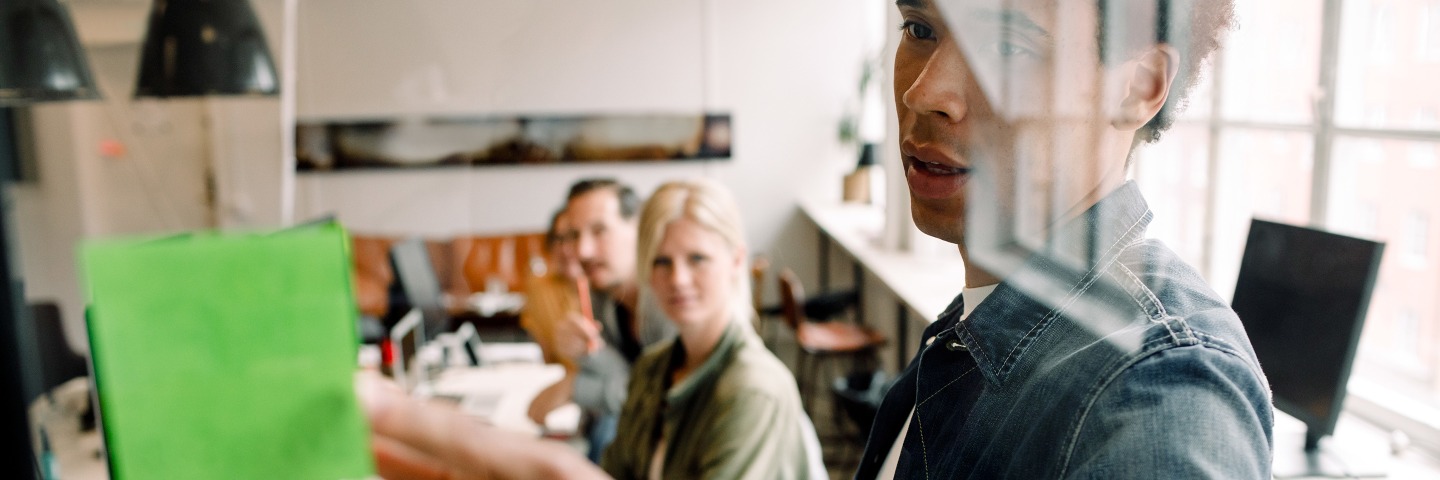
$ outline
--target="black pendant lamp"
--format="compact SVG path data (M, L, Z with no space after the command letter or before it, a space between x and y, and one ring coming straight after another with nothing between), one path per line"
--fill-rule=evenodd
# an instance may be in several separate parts
M144 42L135 97L173 97L215 95L277 95L279 90L278 76L261 27L247 0L154 0Z
M55 0L5 0L0 7L0 106L17 106L46 101L100 98L86 59L77 39L72 21L66 9Z

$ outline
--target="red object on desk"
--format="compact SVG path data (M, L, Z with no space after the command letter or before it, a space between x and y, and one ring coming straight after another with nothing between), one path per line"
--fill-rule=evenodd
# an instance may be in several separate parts
M394 362L394 345L391 339L387 337L382 339L380 343L381 361L381 365L387 369L393 366Z

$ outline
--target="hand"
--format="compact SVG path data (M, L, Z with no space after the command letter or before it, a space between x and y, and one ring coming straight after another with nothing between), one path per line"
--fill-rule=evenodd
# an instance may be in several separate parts
M558 355L572 360L577 363L586 356L599 350L606 344L600 334L600 327L595 321L575 312L567 312L565 318L558 322L555 327L553 342Z
M423 479L455 479L606 478L605 474L576 452L565 445L494 428L472 420L450 407L421 402L407 396L392 384L372 373L362 373L357 378L357 391L372 428L372 446L379 476L392 480Z
M528 410L528 415L531 420L543 428L548 414L556 409L569 403L573 395L575 377L573 373L568 373L565 377L541 391L532 401Z

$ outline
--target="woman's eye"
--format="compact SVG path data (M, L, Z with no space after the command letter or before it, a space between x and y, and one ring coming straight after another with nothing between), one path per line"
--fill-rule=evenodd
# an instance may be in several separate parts
M698 264L703 262L709 258L705 256L698 254L693 254L688 257L689 263L694 264Z
M902 24L901 28L905 33L913 38L921 40L927 40L933 38L934 32L930 27L919 23L908 21Z
M656 257L652 264L652 268L667 268L672 265L672 261L667 257Z

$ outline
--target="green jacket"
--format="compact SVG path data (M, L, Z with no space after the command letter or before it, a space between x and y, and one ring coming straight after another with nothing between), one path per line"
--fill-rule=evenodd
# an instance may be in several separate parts
M673 338L648 350L635 364L615 440L605 452L602 467L619 480L646 479L662 432L667 445L662 477L668 479L808 479L812 473L807 458L806 436L814 436L802 406L793 376L745 323L731 323L709 358L678 385L669 387L672 368L684 360L684 344Z

